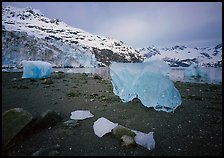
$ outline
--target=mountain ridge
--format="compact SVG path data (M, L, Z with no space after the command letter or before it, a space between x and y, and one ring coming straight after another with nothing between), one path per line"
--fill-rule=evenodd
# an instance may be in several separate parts
M21 52L27 49L33 57L32 60L48 60L45 54L51 54L55 57L50 57L49 61L55 66L88 67L93 67L109 65L111 61L134 62L143 62L143 57L136 50L126 45L123 41L119 41L111 38L91 34L83 30L69 26L59 19L50 19L46 17L39 10L30 8L16 8L12 6L7 6L2 9L2 28L3 46L2 53L4 66L11 65L21 66L21 60L27 60L28 57L27 52ZM32 45L28 42L24 43L27 40L31 40ZM56 46L58 45L62 45L63 49ZM8 43L12 43L9 48ZM15 37L19 42L16 43ZM10 48L17 49L14 51ZM38 51L40 48L43 51ZM42 49L44 46L46 50ZM33 52L30 50L36 50ZM14 59L13 57L12 52L14 55Z
M137 49L143 55L145 59L150 58L154 58L158 59L163 60L173 67L179 67L179 66L183 67L187 67L193 63L197 64L201 66L212 67L222 67L222 43L212 47L197 47L191 48L193 47L182 46L176 45L172 47L156 47L153 45Z

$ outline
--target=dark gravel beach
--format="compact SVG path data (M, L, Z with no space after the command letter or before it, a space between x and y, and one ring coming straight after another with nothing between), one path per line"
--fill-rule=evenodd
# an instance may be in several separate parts
M159 112L151 108L144 107L137 98L132 101L127 103L122 103L118 97L114 95L110 81L104 80L97 76L85 74L77 74L53 73L50 79L40 79L36 80L30 79L21 79L22 73L16 73L2 72L2 113L7 110L14 108L22 108L30 113L35 117L39 116L48 109L56 111L62 116L62 120L54 126L44 129L32 134L28 137L19 135L24 139L15 140L7 150L3 150L2 155L13 156L29 156L41 149L46 149L55 145L60 145L57 155L60 156L170 156L174 155L195 156L202 156L206 155L213 156L222 156L222 85L175 82L174 84L179 91L182 97L182 105L177 108L173 113ZM115 123L117 123L126 127L147 133L154 132L155 145L155 149L150 151L147 149L138 145L129 147L122 146L120 141L114 138L112 134L107 134L101 138L97 137L93 130L93 124L99 117L104 117ZM70 119L70 113L76 110L90 110L94 117L79 121L77 127L68 128L62 123Z

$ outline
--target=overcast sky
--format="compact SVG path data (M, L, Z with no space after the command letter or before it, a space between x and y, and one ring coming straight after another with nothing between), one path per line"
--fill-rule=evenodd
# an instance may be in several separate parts
M39 9L47 18L58 18L71 26L82 29L90 33L113 38L122 41L135 48L145 47L149 45L162 46L166 46L183 45L195 47L196 46L213 46L222 43L222 2L145 2L71 2L6 2L1 4L3 6L10 5L21 8L27 7L31 7L35 9Z

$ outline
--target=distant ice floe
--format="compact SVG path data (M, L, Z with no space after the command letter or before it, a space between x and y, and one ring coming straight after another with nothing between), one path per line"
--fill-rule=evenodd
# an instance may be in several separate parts
M199 67L198 65L193 63L194 64L192 64L188 67L185 69L184 73L184 77L189 77L187 78L191 77L206 78L208 77L208 74L200 68Z
M33 79L42 78L46 78L50 77L52 70L52 65L50 63L42 61L22 61L23 67L23 73L22 78L35 78Z

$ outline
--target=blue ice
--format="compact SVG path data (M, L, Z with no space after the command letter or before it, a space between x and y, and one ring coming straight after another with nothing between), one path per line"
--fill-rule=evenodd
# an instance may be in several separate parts
M181 97L179 92L176 88L173 83L169 78L168 75L170 68L166 63L160 60L152 60L154 61L149 61L141 63L114 63L116 62L111 63L110 68L111 81L113 86L113 90L114 94L120 97L123 102L128 102L135 98L137 98L141 101L144 106L149 107L154 107L155 110L160 111L173 112L182 102Z
M46 78L50 77L52 70L52 65L50 63L42 61L24 61L22 62L23 64L23 73L22 78L35 78L33 79L42 78Z

